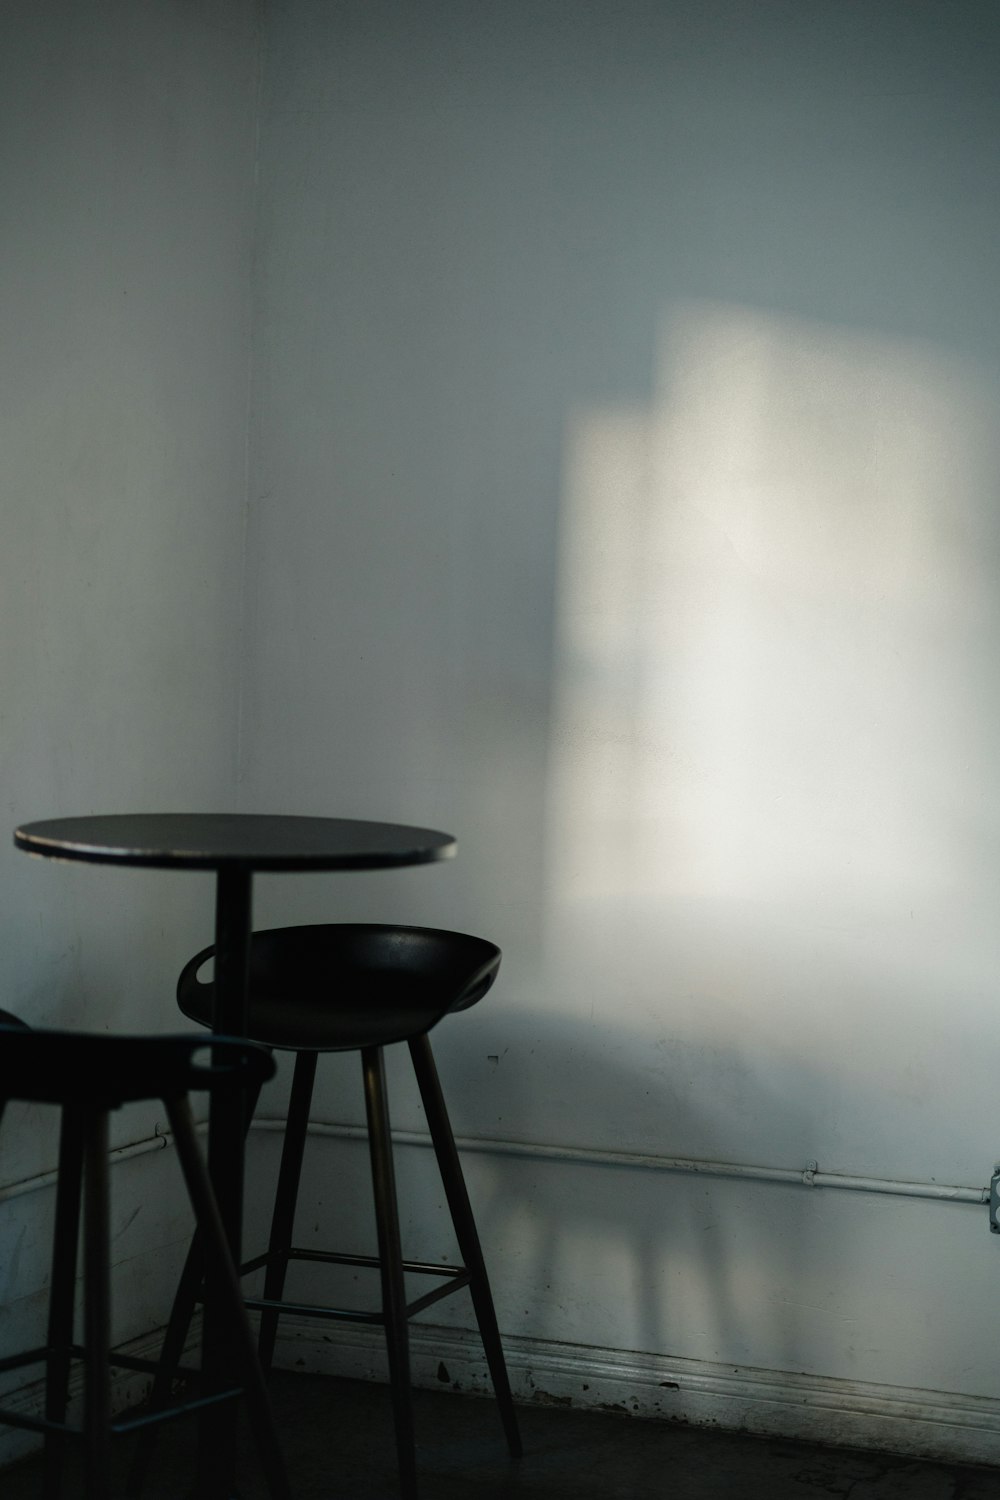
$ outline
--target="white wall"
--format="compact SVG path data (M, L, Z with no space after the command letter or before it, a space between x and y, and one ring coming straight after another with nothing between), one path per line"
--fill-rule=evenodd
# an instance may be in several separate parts
M11 832L23 820L94 812L232 805L236 743L258 37L253 8L234 0L206 4L17 2L3 6L0 82L0 718L0 1003L37 1023L127 1030L176 1029L171 975L212 930L212 882L206 877L98 870L30 860L13 849ZM163 1251L184 1233L164 1156L121 1169L115 1230L121 1335L145 1332L160 1320L173 1268ZM46 1284L51 1193L42 1189L0 1203L0 1342L7 1351L38 1341L39 1290ZM0 1185L16 1183L54 1165L52 1132L38 1110L4 1132ZM151 1111L117 1119L119 1140L152 1133Z
M453 867L370 877L260 881L257 922L391 916L483 931L505 948L503 979L481 1009L441 1030L439 1051L460 1132L537 1141L983 1186L996 1154L998 807L998 299L1000 21L992 4L751 3L423 5L288 2L268 8L263 106L241 805L415 821L455 831L461 852ZM987 1312L1000 1268L983 1209L477 1158L473 1168L507 1333L908 1387L996 1396L995 1336ZM336 1068L321 1106L329 1119L361 1117ZM417 1206L413 1229L433 1255L448 1248Z

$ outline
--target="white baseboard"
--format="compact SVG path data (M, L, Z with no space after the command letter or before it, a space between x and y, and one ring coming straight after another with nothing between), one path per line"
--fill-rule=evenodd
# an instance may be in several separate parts
M509 1336L503 1342L516 1401L617 1414L636 1419L665 1419L763 1435L887 1451L914 1457L1000 1465L1000 1400L858 1382ZM382 1331L364 1326L324 1324L288 1317L281 1319L275 1363L285 1369L374 1381L386 1379ZM469 1331L415 1323L410 1328L412 1376L416 1386L489 1396L492 1389L478 1336ZM150 1377L138 1372L116 1371L113 1394L114 1410L122 1410L141 1401ZM0 1468L35 1450L41 1440L30 1432L0 1428ZM0 1405L37 1416L43 1408L44 1388L40 1379L0 1398ZM130 1355L154 1359L159 1353L162 1329L123 1346ZM75 1368L70 1399L78 1399L82 1388L82 1370ZM192 1330L187 1353L198 1348L197 1328Z
M516 1337L506 1337L503 1344L516 1401L615 1413L633 1418L666 1419L764 1435L886 1451L914 1457L1000 1465L1000 1400L850 1381ZM381 1330L369 1327L325 1324L287 1317L281 1320L276 1362L284 1368L377 1381L386 1380ZM489 1394L492 1389L478 1337L467 1331L414 1323L410 1328L412 1375L417 1387Z

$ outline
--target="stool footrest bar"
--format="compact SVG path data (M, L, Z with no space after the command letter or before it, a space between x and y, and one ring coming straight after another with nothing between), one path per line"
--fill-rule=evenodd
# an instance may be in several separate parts
M0 1373L15 1370L27 1365L42 1363L48 1358L51 1351L47 1345L42 1347L0 1359Z
M338 1264L380 1270L381 1263L378 1257L358 1255L293 1247L284 1253L284 1259L329 1264ZM404 1260L402 1266L404 1272L445 1277L460 1277L467 1274L466 1267ZM280 1258L277 1254L274 1259Z
M384 1325L385 1319L382 1312L372 1312L264 1298L245 1298L245 1305L248 1310L280 1313L338 1321ZM411 1317L437 1302L469 1285L471 1278L467 1271L455 1271L443 1285L434 1289L406 1305L406 1317Z
M298 1261L322 1264L336 1264L377 1270L381 1267L378 1257L294 1247L283 1251L265 1251L244 1262L240 1269L240 1275L245 1276L266 1266L284 1261ZM404 1272L443 1277L459 1277L465 1274L466 1268L449 1264L403 1261Z
M182 1402L153 1412L148 1412L113 1423L111 1431L117 1435L122 1435L147 1428L159 1423L200 1411L215 1405L242 1397L244 1393L242 1387L236 1387L199 1397L186 1399Z
M220 1403L237 1399L243 1395L243 1387L236 1387L202 1397L188 1399L157 1411L113 1422L109 1430L116 1435L121 1435L162 1422L172 1420ZM81 1429L69 1423L12 1411L0 1407L0 1423L14 1427L43 1434L54 1434L80 1439L85 1435Z
M407 1305L406 1314L408 1318L412 1317L451 1294L468 1286L472 1277L467 1272L448 1282L444 1285L434 1289Z
M248 1311L273 1312L331 1320L384 1325L384 1319L381 1312L370 1312L259 1298L245 1298L244 1303Z

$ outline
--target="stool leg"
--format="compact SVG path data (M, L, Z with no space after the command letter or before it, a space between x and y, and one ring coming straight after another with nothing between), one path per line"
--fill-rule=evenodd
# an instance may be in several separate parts
M206 1167L199 1151L188 1098L164 1099L185 1181L205 1247L206 1261L214 1260L214 1282L224 1303L217 1311L230 1322L232 1343L242 1368L241 1380L248 1405L255 1442L269 1492L274 1500L293 1500L251 1329L241 1295L238 1274L230 1253L225 1232Z
M170 1400L173 1381L183 1356L184 1348L204 1277L204 1251L200 1231L195 1228L175 1294L147 1404L151 1413L164 1409ZM150 1425L141 1430L136 1441L126 1487L126 1494L131 1497L141 1493L155 1450L159 1434L158 1425ZM247 1108L246 1128L248 1133L262 1085L257 1085L250 1095Z
M110 1500L111 1484L110 1321L111 1317L110 1254L109 1116L107 1110L91 1110L83 1114L84 1206L85 1388L84 1411L85 1482L87 1500Z
M70 1347L73 1342L75 1291L83 1165L83 1125L79 1111L67 1106L63 1109L61 1122L47 1341L50 1353L47 1361L45 1415L47 1420L62 1423L66 1420L71 1362ZM66 1440L62 1434L48 1433L45 1440L44 1500L58 1500Z
M429 1039L424 1034L409 1041L410 1052L463 1263L470 1274L470 1291L503 1426L511 1454L518 1458L523 1451L493 1300L482 1250Z
M279 1302L283 1294L289 1253L293 1243L294 1220L317 1063L317 1054L313 1052L298 1052L296 1059L270 1233L267 1264L262 1298ZM277 1330L278 1312L265 1310L261 1314L258 1349L262 1368L269 1370L272 1363Z
M362 1059L381 1275L382 1306L394 1416L402 1500L416 1500L417 1484L406 1300L383 1054L382 1047L362 1049Z

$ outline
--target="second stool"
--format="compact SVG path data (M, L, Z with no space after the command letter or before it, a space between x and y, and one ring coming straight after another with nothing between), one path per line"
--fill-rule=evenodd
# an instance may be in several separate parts
M246 1398L271 1500L292 1500L254 1343L212 1188L197 1142L188 1092L226 1088L236 1096L273 1076L274 1063L263 1048L241 1041L214 1038L210 1049L201 1036L130 1037L30 1029L8 1013L0 1011L0 1118L9 1100L61 1106L61 1125L46 1345L0 1358L0 1373L41 1364L45 1371L45 1415L36 1417L9 1407L0 1410L0 1423L41 1433L45 1436L45 1497L52 1500L58 1495L66 1439L83 1441L86 1500L110 1500L111 1439L119 1434L242 1395ZM110 1372L116 1366L153 1373L154 1364L111 1348L111 1280L109 1116L124 1103L158 1098L165 1108L201 1238L216 1267L240 1380L231 1388L172 1404L154 1413L112 1418ZM84 1344L74 1343L75 1284L81 1205L83 1209ZM84 1365L84 1412L81 1428L66 1423L72 1361Z

